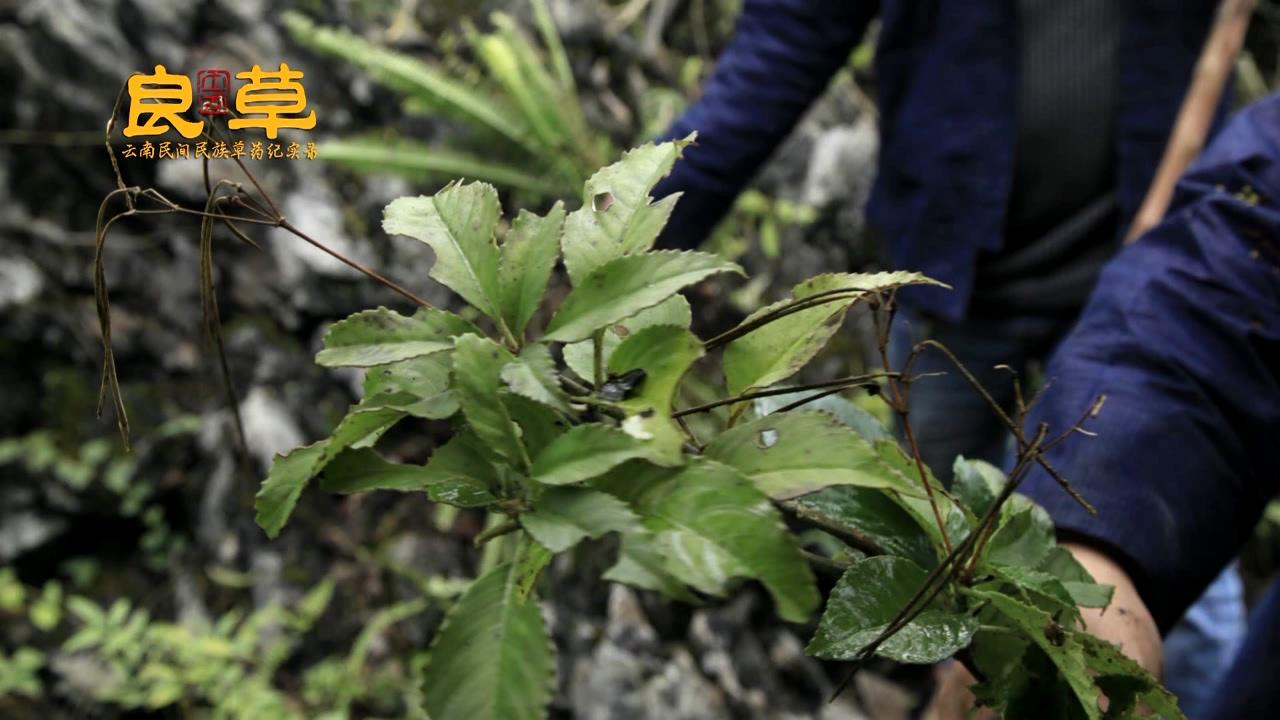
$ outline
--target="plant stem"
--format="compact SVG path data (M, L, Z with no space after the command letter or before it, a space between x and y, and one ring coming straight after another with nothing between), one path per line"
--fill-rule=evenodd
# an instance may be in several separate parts
M494 539L519 530L521 526L516 520L508 519L508 520L485 530L475 537L474 544L477 548Z
M901 369L898 377L889 379L887 383L890 396L890 405L897 414L903 429L903 434L917 469L921 482L925 489L945 549L950 555L952 547L945 523L942 518L934 491L909 419L909 406L908 402L910 379L905 376L913 358L909 358L905 367ZM891 308L888 313L890 322L884 323L881 312L872 312L877 334L877 344L882 365L887 371L891 366L888 355L889 330L893 314Z
M867 294L865 290L836 289L789 301L753 319L747 320L735 327L710 339L704 344L707 351L712 351L765 325L797 312L830 303L845 300L849 297Z
M673 417L677 418L696 413L708 411L720 407L758 398L789 394L811 390L819 390L830 389L839 390L867 384L874 379L896 377L898 373L890 372L878 372L801 385L748 392L733 397L720 399L674 412Z
M869 555L882 555L886 554L885 550L873 539L858 530L840 525L823 515L792 501L777 501L776 505L799 521L836 537L851 546Z
M593 347L593 365L594 383L597 390L602 387L605 381L605 373L603 353L604 335L605 329L602 328L594 333L592 337Z
M825 557L807 550L801 549L802 556L821 573L838 577L842 575L849 569L850 565L844 564Z

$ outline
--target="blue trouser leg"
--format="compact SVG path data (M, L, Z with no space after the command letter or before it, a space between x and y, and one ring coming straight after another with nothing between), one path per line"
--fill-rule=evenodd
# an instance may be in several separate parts
M1212 584L1166 637L1164 648L1165 685L1178 697L1180 707L1188 717L1194 720L1204 717L1213 698L1215 688L1222 680L1246 635L1247 618L1243 600L1243 585L1234 562ZM1280 683L1279 674L1271 679Z
M905 311L899 313L891 329L889 355L894 368L901 368L913 344L929 337L947 346L1007 412L1013 409L1015 397L1012 373L997 366L1003 364L1025 379L1030 362L1046 359L1069 328L1069 320L1036 316L1018 316L974 318L958 323L920 319ZM985 460L1000 467L1006 465L1011 448L1009 433L983 399L939 352L926 349L913 365L912 374L947 373L934 377L921 378L910 386L909 418L924 460L938 478L949 485L952 465L957 455ZM1193 720L1212 689L1224 673L1244 635L1246 622L1242 585L1234 565L1222 573L1165 638L1165 683L1179 698L1180 704Z
M1223 676L1212 697L1207 699L1204 710L1197 716L1188 715L1194 720L1244 720L1280 718L1280 582L1274 582L1249 619L1249 629L1236 660Z

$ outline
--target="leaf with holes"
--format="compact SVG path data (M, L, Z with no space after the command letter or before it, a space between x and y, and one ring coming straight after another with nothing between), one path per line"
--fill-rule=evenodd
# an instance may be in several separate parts
M569 342L589 337L593 332L660 303L681 289L717 273L742 271L739 266L708 253L665 251L658 251L637 255L619 257L601 266L577 283L556 312L547 328L545 340Z
M1072 691L1085 717L1095 720L1102 718L1098 705L1099 689L1091 677L1086 663L1082 633L1066 629L1056 623L1050 613L1002 593L976 589L965 590L979 600L988 603L991 608L1030 640L1048 656Z
M1185 720L1175 696L1118 647L1110 642L1086 633L1077 633L1084 650L1086 664L1099 688L1106 694L1109 704L1105 717L1110 718L1154 716L1166 720ZM1146 708L1141 712L1134 713L1139 707Z
M684 147L695 138L691 134L686 140L644 145L627 152L621 160L596 172L585 184L583 206L568 216L562 243L566 268L574 285L579 286L593 272L610 261L620 257L649 250L668 219L677 199L675 194L657 202L651 202L650 193L658 181L668 173Z
M853 430L830 415L818 412L789 412L759 418L730 428L706 446L706 457L734 466L763 492L776 499L790 499L834 485L854 485L864 487L893 489L906 494L920 494L920 488L897 469L884 463L874 447Z
M631 396L620 402L627 414L622 426L624 431L644 441L652 451L648 459L658 464L677 465L683 462L682 447L684 439L671 414L675 391L681 379L703 352L702 343L687 329L666 325L647 327L631 335L621 343L609 360L609 373L618 374L636 370L644 370L644 379Z

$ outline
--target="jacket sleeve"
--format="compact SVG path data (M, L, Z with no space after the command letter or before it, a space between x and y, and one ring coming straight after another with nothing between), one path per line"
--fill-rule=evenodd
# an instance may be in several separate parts
M782 141L811 103L822 93L836 70L845 62L879 5L872 0L745 0L730 43L721 54L701 97L663 134L662 139L683 138L693 131L698 132L697 145L686 149L670 175L654 189L655 199L677 192L684 193L658 243L667 247L693 248L700 244L728 210L735 198L763 162Z
M1105 270L1079 323L1056 353L1046 374L1051 383L1029 423L1048 422L1051 436L1076 422L1098 394L1107 396L1099 416L1085 424L1097 437L1073 436L1050 452L1048 458L1098 510L1094 517L1074 502L1039 468L1026 479L1022 489L1050 511L1063 535L1101 545L1127 566L1162 630L1167 630L1238 551L1280 483L1280 96L1271 96L1237 115L1180 181L1167 219L1120 254Z

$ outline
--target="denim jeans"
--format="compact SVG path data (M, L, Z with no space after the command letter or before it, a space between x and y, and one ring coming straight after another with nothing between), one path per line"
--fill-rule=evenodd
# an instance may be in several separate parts
M1249 622L1250 631L1236 659L1216 689L1210 702L1204 704L1192 720L1250 720L1254 718L1280 718L1280 595L1280 582L1274 582L1253 610Z
M1032 390L1030 373L1047 359L1073 324L1075 317L1014 315L973 317L959 323L919 318L901 309L891 327L889 354L894 369L901 368L915 342L930 338L947 346L1008 413L1015 406L1014 370L1029 402ZM941 481L951 483L953 462L957 455L984 460L1003 468L1013 450L1011 435L981 397L940 352L926 348L914 363L911 374L946 373L920 379L910 386L909 418L924 461ZM1242 584L1234 564L1223 572L1166 637L1164 655L1165 685L1179 697L1180 706L1190 718L1196 719L1244 638L1246 621Z

